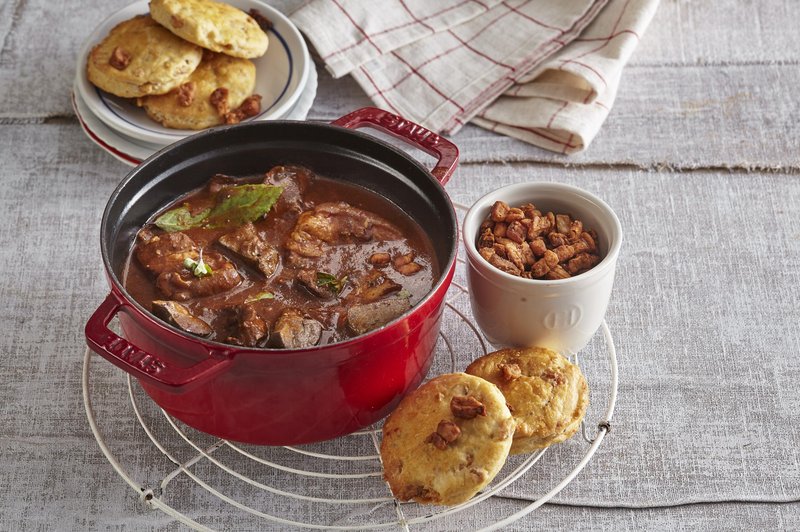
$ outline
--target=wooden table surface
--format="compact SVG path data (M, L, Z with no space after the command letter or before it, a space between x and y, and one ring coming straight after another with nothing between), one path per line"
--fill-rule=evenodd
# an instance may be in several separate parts
M620 214L627 229L642 229L627 239L608 323L619 333L620 362L647 368L622 374L620 415L630 429L610 434L606 454L586 475L595 479L597 501L577 489L517 524L519 529L742 529L800 529L800 433L800 387L800 336L797 332L800 277L800 97L800 2L791 0L723 1L664 0L625 73L614 108L594 143L583 153L565 157L468 125L452 139L461 149L462 163L448 190L455 201L468 204L500 184L541 179L575 183L605 197ZM0 530L181 528L166 515L143 509L103 459L86 424L80 397L80 363L83 350L82 325L106 293L97 243L99 220L108 195L129 169L89 142L72 112L69 98L79 46L99 21L126 4L125 0L75 2L59 6L45 0L9 0L0 5L0 208L2 219L0 341L0 448ZM646 401L660 401L651 380L662 377L685 391L675 405L695 404L676 416L675 432L685 431L694 442L660 446L648 424ZM334 80L319 66L319 90L308 119L329 121L370 102L350 78ZM750 418L748 407L734 404L740 380L723 369L706 377L728 403L701 410L693 396L713 405L714 392L694 392L691 357L701 354L714 360L704 370L729 363L737 375L765 381L747 390L749 402L759 396L770 404ZM732 457L721 470L717 489L704 491L716 466L703 465L703 449L723 447L746 462L750 441L729 435L758 426L752 463L737 470ZM695 441L713 437L710 420L702 436L692 433L693 420L718 407L725 421L720 438L703 447ZM664 463L656 477L641 483L625 467L623 457ZM655 334L652 327L666 317L673 321ZM298 1L281 1L276 5L289 12ZM669 370L653 361L670 357ZM502 504L525 505L511 498Z

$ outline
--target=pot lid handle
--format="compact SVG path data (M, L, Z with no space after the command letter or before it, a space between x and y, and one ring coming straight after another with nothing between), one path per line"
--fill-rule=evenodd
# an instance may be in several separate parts
M390 112L373 107L365 107L348 114L336 120L331 124L350 129L356 129L362 127L370 127L385 132L438 158L436 166L431 170L431 174L443 185L447 183L454 172L459 160L459 151L455 144L424 127Z
M96 353L133 376L170 391L185 390L200 384L215 376L226 368L231 361L231 358L211 357L187 368L176 367L153 354L144 351L110 330L108 324L124 305L112 292L106 298L88 320L85 329L87 344Z

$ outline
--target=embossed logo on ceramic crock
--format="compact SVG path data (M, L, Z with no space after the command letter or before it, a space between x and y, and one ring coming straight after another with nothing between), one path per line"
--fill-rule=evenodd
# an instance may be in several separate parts
M379 118L379 122L385 127L390 130L411 138L413 140L424 146L434 147L439 143L440 139L438 135L427 129L414 123L390 114L384 114Z
M146 373L153 375L157 374L166 367L163 363L149 354L131 345L122 338L116 337L106 345L106 349L121 359L139 368Z
M566 329L571 328L577 325L582 315L581 308L575 305L572 305L558 311L552 311L545 315L543 322L544 326L549 329Z

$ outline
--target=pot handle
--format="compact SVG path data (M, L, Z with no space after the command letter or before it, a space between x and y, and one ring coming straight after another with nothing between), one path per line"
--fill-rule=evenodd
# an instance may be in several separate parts
M231 358L210 358L187 368L179 368L167 363L155 355L144 351L110 330L108 324L124 305L112 292L106 298L88 320L85 329L87 344L94 352L128 373L151 384L174 391L178 389L184 390L195 386L207 380L226 368L230 362Z
M452 142L417 124L390 112L373 107L365 107L348 114L336 120L331 124L350 129L356 129L364 126L371 127L390 134L438 158L436 166L431 170L431 174L443 185L447 183L454 172L458 162L459 156L458 148Z

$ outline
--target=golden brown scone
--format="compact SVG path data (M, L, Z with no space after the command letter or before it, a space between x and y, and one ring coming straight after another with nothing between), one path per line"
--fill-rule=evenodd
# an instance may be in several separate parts
M238 108L253 91L255 84L255 67L251 61L222 54L209 53L186 82L167 94L142 98L138 102L151 118L170 128L197 130L225 123L226 114Z
M209 0L151 0L150 5L151 16L166 28L181 38L213 51L241 58L253 58L262 56L268 48L268 37L251 16L230 5Z
M413 500L425 504L455 505L468 500L491 481L503 466L510 448L514 423L504 398L496 386L482 379L461 372L436 377L405 397L384 424L381 451L385 479L389 484L395 497L401 500Z
M505 397L516 423L511 454L528 453L568 439L577 431L588 407L588 387L585 379L578 367L556 352L543 348L516 348L502 350L483 356L469 365L465 372L481 377L497 385Z
M183 40L163 28L148 15L141 15L122 22L113 28L105 38L91 50L87 62L87 74L89 81L102 90L121 97L130 98L166 93L184 82L200 63L202 56L202 48Z

